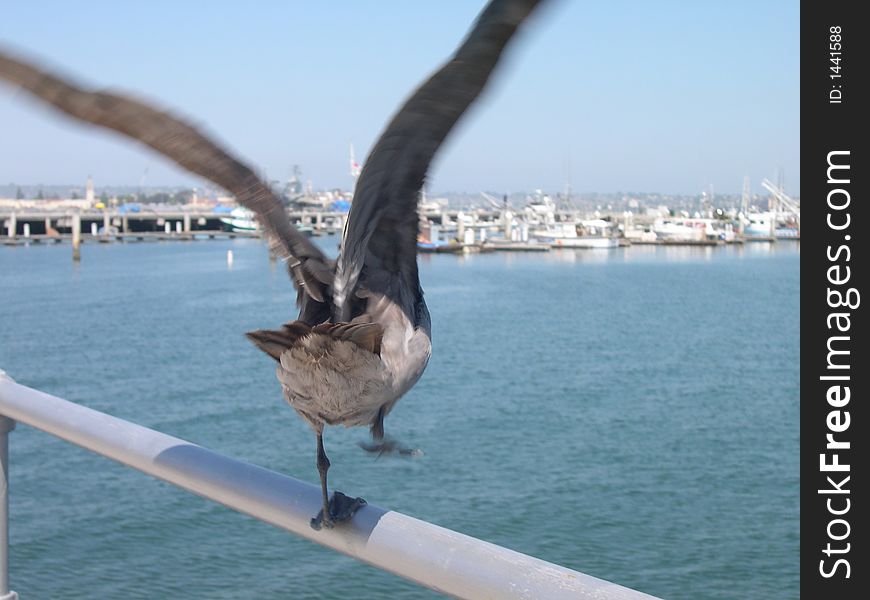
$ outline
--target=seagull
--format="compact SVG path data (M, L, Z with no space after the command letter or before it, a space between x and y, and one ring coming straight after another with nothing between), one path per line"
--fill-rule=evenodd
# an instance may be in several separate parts
M276 373L285 399L317 435L316 463L322 490L322 510L310 521L313 529L330 528L352 518L366 500L328 492L327 475L330 464L323 445L325 425L369 426L374 443L363 447L371 452L410 452L384 436L384 419L403 395L419 380L431 356L431 321L420 284L417 265L418 199L431 161L448 134L485 87L507 44L541 0L491 0L479 15L469 34L448 61L413 92L384 130L364 164L358 180L336 261L331 260L292 226L279 199L254 171L196 128L170 114L125 94L92 90L0 51L0 75L53 107L77 119L118 132L147 145L184 168L230 191L240 204L255 212L274 252L285 261L297 291L298 316L278 328L253 331L246 336L276 363Z

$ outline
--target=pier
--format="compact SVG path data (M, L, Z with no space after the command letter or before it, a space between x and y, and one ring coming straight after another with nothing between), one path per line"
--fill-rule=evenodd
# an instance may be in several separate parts
M0 206L0 245L9 246L73 242L73 260L80 260L80 244L99 243L165 241L186 241L260 237L260 231L234 230L220 220L229 214L189 206L182 209L143 208L137 212L127 212L117 209L41 210L30 207L23 210L12 210L7 206ZM420 253L443 253L464 254L499 251L504 252L544 252L562 245L534 239L531 229L536 225L525 220L529 215L491 209L422 211L420 217L429 225L428 238L442 241L434 248L420 247ZM655 235L635 235L629 238L629 221L621 214L605 215L614 228L618 225L624 226L618 246L627 246L631 244L709 246L748 242L776 242L780 236L754 236L738 234L725 241L713 237L690 239L657 239ZM349 213L333 211L287 210L288 219L311 235L340 234ZM582 214L578 211L554 211L551 216L551 224L568 224L582 221ZM630 220L632 233L651 229L656 217L634 214Z
M122 234L118 233L112 234L83 235L74 233L50 235L40 234L10 238L0 238L0 244L7 246L25 245L29 243L40 244L57 244L65 242L72 242L74 246L83 243L143 242L154 241L191 241L209 239L259 238L260 234L255 232L214 230L201 230L187 233L163 232L139 232Z
M80 244L99 243L165 241L189 241L215 239L260 238L260 231L237 231L223 224L221 220L229 215L211 210L142 210L138 212L127 212L116 210L86 210L76 211L48 210L5 211L0 208L0 221L4 226L0 236L0 245L9 246L73 242L73 260L80 260ZM293 223L312 227L314 236L341 230L347 213L333 212L297 212L287 214Z
M230 216L210 209L199 209L193 208L172 210L144 208L136 212L131 212L114 209L58 210L38 210L34 209L12 210L7 207L0 207L0 223L4 224L2 235L8 238L43 239L47 237L68 237L72 235L76 220L80 223L83 240L88 236L124 237L146 233L153 234L218 234L225 229L220 219ZM340 231L348 213L338 212L320 212L296 211L287 213L291 222L312 227L318 231Z

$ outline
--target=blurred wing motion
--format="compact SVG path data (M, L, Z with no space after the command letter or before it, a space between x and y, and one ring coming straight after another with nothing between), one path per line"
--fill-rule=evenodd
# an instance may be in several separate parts
M347 321L360 311L356 292L359 284L370 290L384 295L403 309L412 322L416 322L415 305L420 295L416 259L418 225L417 202L431 160L449 132L484 88L505 47L519 26L538 4L540 0L492 0L479 16L469 35L448 62L419 87L389 123L365 163L358 181L344 234L334 287L336 320Z
M102 91L88 91L55 74L49 73L19 58L14 58L0 51L0 77L18 85L46 103L75 118L118 132L147 145L188 170L206 178L233 194L240 203L256 213L274 248L282 257L288 259L290 271L299 292L300 304L306 304L305 292L319 304L327 300L327 288L331 283L333 275L332 265L319 250L292 226L280 201L250 168L235 158L193 127L165 112L161 112L142 102L123 95Z
M311 523L315 529L350 519L363 502L336 492L330 500L326 478L330 464L322 444L325 425L369 426L377 444L364 446L371 451L405 451L384 438L384 418L400 398L420 379L431 354L431 323L419 281L417 265L418 197L431 161L450 131L484 88L512 36L541 0L491 0L451 59L419 87L394 116L373 148L358 179L336 266L291 226L279 201L249 168L242 164L190 126L129 97L103 92L88 92L60 78L0 53L0 75L68 114L137 139L190 170L209 179L233 193L240 203L254 211L288 261L299 293L300 317L276 330L257 330L247 336L277 363L276 371L285 399L317 433L317 462L324 506Z

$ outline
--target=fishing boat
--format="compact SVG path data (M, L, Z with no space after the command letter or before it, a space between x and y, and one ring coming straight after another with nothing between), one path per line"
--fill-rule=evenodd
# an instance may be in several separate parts
M660 218L655 221L652 228L657 240L664 242L699 242L708 238L707 224L699 219L677 218Z
M574 248L605 249L618 248L619 240L611 234L611 223L600 219L592 220L585 220L575 223L552 223L543 228L534 229L531 233L532 237L555 248Z
M252 232L257 230L258 226L254 218L253 212L243 207L238 207L231 210L226 217L220 217L220 222L230 229L230 231L243 232Z
M540 190L536 190L534 196L528 199L527 203L523 210L525 221L532 225L544 226L555 223L556 206L551 198Z
M219 218L221 222L229 231L238 232L254 232L260 229L255 219L253 212L243 207L238 207L231 210L227 216ZM297 230L306 235L311 236L314 231L313 227L299 223L295 223Z
M747 239L761 239L765 240L773 238L775 234L774 218L772 214L768 212L761 212L759 213L749 213L746 217L748 223L745 224L743 230L744 237Z

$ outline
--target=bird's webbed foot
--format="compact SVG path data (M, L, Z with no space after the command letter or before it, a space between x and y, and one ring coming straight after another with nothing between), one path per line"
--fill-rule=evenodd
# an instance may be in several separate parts
M311 519L310 525L314 530L319 530L323 527L330 529L337 524L350 520L360 508L366 504L366 501L361 497L353 498L349 497L339 491L335 491L329 500L328 508L329 512L328 518L324 519L324 512L322 508L318 513L317 516Z
M390 438L383 438L372 442L359 442L358 445L367 452L375 454L379 457L385 454L395 454L403 456L416 457L421 456L425 453L419 448L411 448L404 445L398 441Z

